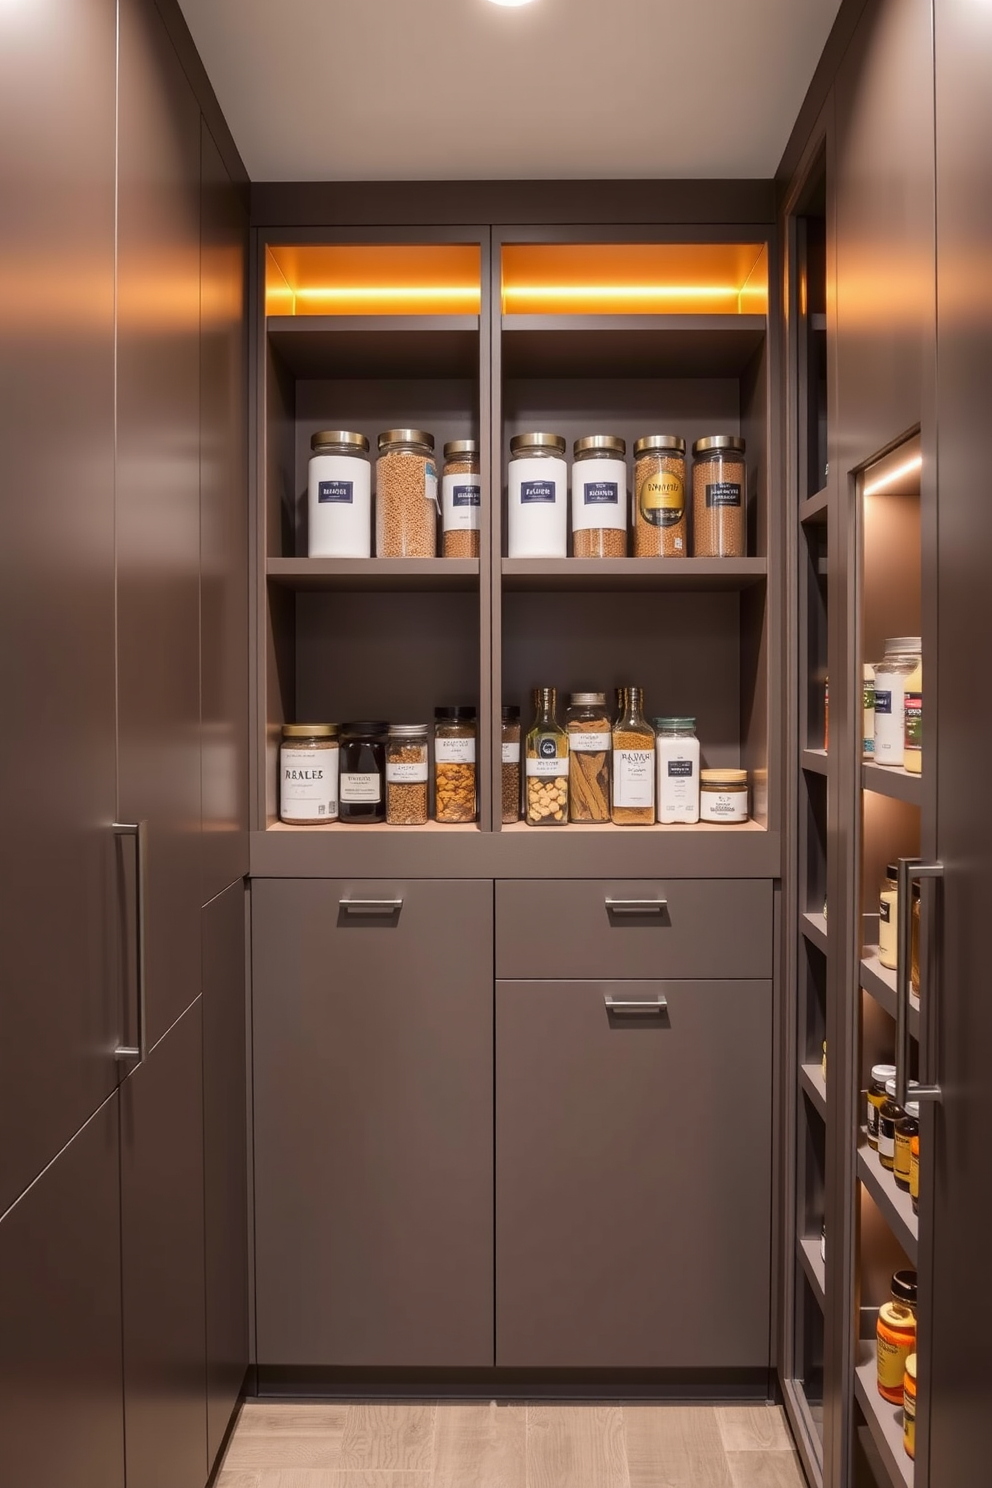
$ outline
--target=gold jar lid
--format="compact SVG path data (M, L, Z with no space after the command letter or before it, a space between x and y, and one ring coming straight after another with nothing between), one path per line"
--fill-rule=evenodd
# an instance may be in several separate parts
M576 459L600 450L604 451L608 457L613 456L626 457L626 442L622 437L611 435L592 435L576 440L573 447L573 455Z
M732 453L744 454L746 448L744 439L739 436L727 435L719 435L697 439L693 445L693 455L726 451Z
M685 440L679 436L664 434L655 434L645 436L637 440L634 446L634 453L635 457L654 452L671 452L684 455L686 448Z
M381 433L378 437L378 448L380 453L384 452L397 446L415 446L433 453L435 442L433 434L417 429L392 429Z
M301 738L305 737L324 738L337 737L340 727L336 724L283 724L282 733L284 738Z
M363 453L367 453L370 447L368 438L362 434L353 431L339 430L322 430L313 434L311 438L311 451L318 452L327 446L342 446Z
M747 771L740 769L705 769L700 771L700 785L709 785L716 788L747 785Z
M465 439L446 442L443 447L443 455L446 460L461 457L479 456L479 441L472 439Z
M515 455L529 449L537 449L564 456L566 449L566 441L564 437L557 434L544 432L537 432L517 435L510 439L510 454Z

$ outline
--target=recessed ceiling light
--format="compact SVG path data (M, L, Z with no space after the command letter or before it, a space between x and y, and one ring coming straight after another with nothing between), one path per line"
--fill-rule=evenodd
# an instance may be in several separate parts
M492 0L492 3L503 6L519 6L531 3L531 0Z

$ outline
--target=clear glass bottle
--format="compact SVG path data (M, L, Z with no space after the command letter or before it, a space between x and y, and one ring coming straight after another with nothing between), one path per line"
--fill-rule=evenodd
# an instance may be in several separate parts
M697 557L742 557L746 555L747 481L744 440L738 436L719 435L696 440L693 447L693 554Z
M889 864L879 892L879 916L878 955L881 965L892 970L896 969L898 900L897 869L896 864Z
M555 687L546 687L534 690L535 718L526 738L526 820L530 826L564 826L568 824L569 794L568 788L569 752L568 736L556 718L557 697Z
M641 687L628 687L623 690L623 706L612 732L613 766L611 820L618 825L652 825L655 820L655 731L644 715L644 693Z
M896 637L885 640L885 659L875 665L875 705L874 712L875 764L899 767L904 766L905 720L905 702L906 684L920 661L921 642L919 637Z
M428 788L429 732L427 724L395 725L389 727L386 751L386 821L393 825L425 825L428 820Z
M658 821L662 824L698 824L700 812L700 746L695 734L695 718L656 718L657 809Z
M442 476L442 501L443 557L448 558L477 558L480 552L481 495L479 441L472 439L447 442L444 446L444 464Z
M379 435L376 474L376 555L380 558L432 558L436 556L438 503L437 496L438 484L433 435L417 429L393 429Z
M477 813L476 780L476 747L477 725L476 708L469 706L446 706L435 708L435 818L440 823L456 824L475 821Z
M518 706L510 705L502 707L501 722L502 773L502 821L503 825L516 823L520 816L521 758L521 733L520 710Z
M574 443L571 482L571 508L573 539L573 555L577 558L600 558L627 557L627 476L625 439L610 435L593 435L578 440Z
M566 715L569 750L569 808L571 822L605 823L610 821L610 783L611 726L606 707L605 693L600 692L572 693Z

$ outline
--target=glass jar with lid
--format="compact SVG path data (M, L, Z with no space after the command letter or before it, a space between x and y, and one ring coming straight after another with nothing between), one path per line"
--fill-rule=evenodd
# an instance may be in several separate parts
M879 1109L878 1120L878 1140L877 1147L879 1159L883 1167L891 1172L894 1166L895 1150L895 1135L896 1125L903 1115L903 1111L895 1100L896 1083L894 1078L886 1081L886 1096Z
M435 817L438 822L452 824L474 822L477 812L476 783L476 758L477 716L475 707L458 705L435 708Z
M686 495L686 443L681 437L667 434L651 434L638 439L634 447L634 556L639 557L688 557Z
M895 1139L895 1153L893 1173L897 1185L908 1193L911 1189L911 1140L919 1134L919 1101L908 1097L903 1115L896 1124Z
M339 796L341 821L356 824L371 824L385 822L385 754L388 726L385 721L355 721L343 724L340 731L341 751Z
M700 771L700 821L727 824L740 824L748 821L748 778L746 769L706 769Z
M874 733L875 742L874 761L880 765L903 767L905 755L905 706L906 684L915 671L920 660L921 646L920 636L891 637L885 641L885 658L874 665L875 681Z
M886 1100L886 1085L889 1080L894 1080L896 1074L895 1065L879 1063L871 1067L869 1084L866 1097L866 1130L869 1147L878 1150L879 1113Z
M566 442L562 435L536 432L514 436L510 442L510 458L507 472L508 554L509 558L563 558L567 556L568 496L568 472L565 458Z
M744 439L734 435L716 435L697 440L693 446L693 552L696 557L743 557L746 553L746 513L747 481Z
M444 558L477 558L480 553L481 492L479 442L473 438L448 442L444 446L444 464L442 478L442 550Z
M381 558L432 558L436 556L438 503L434 435L415 429L393 429L379 435L376 477L376 555Z
M534 721L526 736L526 820L529 826L565 826L568 822L568 757L569 753L568 734L557 721L557 691L552 686L534 690Z
M571 505L573 540L573 555L577 558L606 558L625 557L627 552L627 473L625 440L617 436L604 434L584 437L574 443L571 482Z
M339 730L336 724L285 724L282 728L282 741L280 751L280 821L294 825L307 825L331 822L338 819L339 747Z
M695 733L695 718L655 718L657 778L657 803L658 821L663 824L696 824L699 820L700 810L699 743Z
M521 772L521 719L519 706L509 705L502 708L501 717L502 787L502 824L516 823L520 816Z
M401 725L391 724L388 731L386 751L386 821L392 825L425 825L428 820L428 792L429 730L426 724Z
M896 969L898 900L897 864L889 864L880 888L879 902L878 954L880 963L888 969Z
M371 470L368 439L360 433L342 430L324 430L312 435L308 477L308 556L313 557L346 558L369 558L371 551Z
M569 816L572 822L606 823L610 821L610 782L611 722L607 712L605 694L601 692L580 692L571 695L566 713L566 730L568 737Z

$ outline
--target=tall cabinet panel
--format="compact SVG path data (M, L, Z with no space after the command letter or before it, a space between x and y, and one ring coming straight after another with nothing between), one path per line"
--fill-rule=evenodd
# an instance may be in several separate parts
M5 6L0 13L0 202L0 441L4 514L0 561L0 687L4 710L0 804L4 826L0 841L0 985L0 1130L18 1139L0 1141L0 1214L9 1206L112 1091L116 1082L117 1009L107 911L113 867L110 827L115 812L114 577L114 194L115 0L54 0L43 6ZM51 935L53 905L58 905L58 935Z
M122 818L149 822L148 867L145 895L148 1038L153 1045L197 995L200 975L201 841L199 605L200 503L200 113L155 6L126 0L120 11L117 550L118 554L119 808Z

